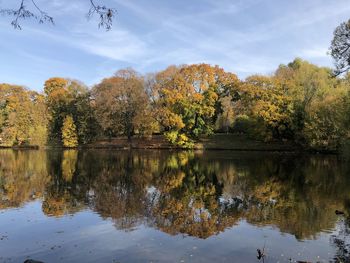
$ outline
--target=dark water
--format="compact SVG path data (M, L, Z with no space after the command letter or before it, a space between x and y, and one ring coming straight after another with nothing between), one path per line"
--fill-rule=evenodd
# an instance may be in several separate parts
M256 250L265 248L265 262L293 262L299 261L322 262L349 262L348 245L349 228L346 216L335 214L335 210L350 211L350 165L336 156L304 156L262 153L218 152L198 153L158 151L33 151L0 150L0 262L22 262L28 258L49 262L258 262Z

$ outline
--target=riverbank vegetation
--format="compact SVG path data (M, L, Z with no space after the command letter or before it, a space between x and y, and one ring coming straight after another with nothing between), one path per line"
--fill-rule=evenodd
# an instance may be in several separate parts
M48 79L44 84L43 93L34 92L23 87L9 84L0 84L0 146L48 145L70 147L89 144L98 140L126 136L130 142L134 136L142 137L160 133L176 147L193 148L198 139L216 133L242 134L246 137L266 142L289 142L307 149L336 151L349 143L350 113L350 73L345 73L349 70L350 61L349 42L350 22L343 23L335 30L331 50L331 54L336 62L336 69L317 66L299 58L286 65L281 65L271 75L252 75L241 81L234 73L226 71L218 66L202 64L171 66L162 71L150 74L142 75L131 68L119 70L113 76L106 78L90 89L79 81L56 77Z
M341 78L334 78L331 68L319 67L298 58L287 65L280 65L273 75L253 75L241 82L236 75L217 66L202 64L169 67L163 71L143 76L130 68L118 71L114 76L105 79L91 89L78 81L61 78L51 78L45 82L43 94L18 86L6 84L0 84L0 134L1 146L32 145L50 145L72 147L87 144L99 139L126 136L131 140L133 136L142 136L154 134L163 134L173 144L180 147L191 148L201 136L216 133L228 133L243 134L251 138L267 142L276 141L289 141L307 148L326 150L337 150L349 140L350 110L350 73Z

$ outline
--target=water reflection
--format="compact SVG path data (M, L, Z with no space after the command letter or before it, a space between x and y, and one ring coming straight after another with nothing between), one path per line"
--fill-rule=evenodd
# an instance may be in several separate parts
M37 199L42 200L42 212L49 217L60 217L87 209L94 211L105 219L112 220L114 225L118 230L131 231L142 225L156 229L168 234L190 236L205 239L223 232L239 223L242 219L258 227L269 225L276 227L282 232L294 235L298 240L315 239L321 232L334 229L337 224L341 227L338 216L333 212L337 209L350 212L350 192L348 188L350 181L348 164L338 160L337 156L300 156L277 154L214 152L205 153L148 151L77 151L73 150L61 151L21 151L1 150L0 155L0 209L19 207L30 201ZM343 262L348 262L346 239L349 231L347 222L343 222L343 227L338 236L333 236L333 245L338 248L337 257L342 257Z

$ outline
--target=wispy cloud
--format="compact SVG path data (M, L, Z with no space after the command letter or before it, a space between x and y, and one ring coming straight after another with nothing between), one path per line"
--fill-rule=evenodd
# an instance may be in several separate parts
M109 32L97 29L96 20L87 23L85 15L89 7L89 2L80 0L54 0L50 1L38 0L43 7L57 18L57 23L54 27L26 24L22 32L15 31L8 25L1 25L0 36L8 41L1 41L0 59L7 59L6 63L0 64L0 72L7 72L7 67L29 72L33 62L39 68L53 69L54 75L76 76L89 83L93 83L111 74L122 67L131 66L142 72L159 70L171 64L185 64L205 62L219 65L238 74L242 78L255 73L270 73L281 63L286 63L298 56L323 65L331 65L331 60L327 52L334 28L342 21L347 18L350 11L348 0L327 1L319 0L299 0L291 1L269 0L196 0L190 1L126 0L106 0L106 4L117 7L119 13L115 21L113 30ZM37 82L41 84L51 71L47 70L42 72L38 70L37 76L43 76ZM13 50L13 55L9 61L3 50ZM15 82L12 78L0 74L0 79L8 79ZM22 63L25 57L27 63ZM30 86L32 80L27 80Z
M328 53L328 49L324 47L313 47L313 48L301 50L299 53L299 56L307 59L322 58L326 58L329 56Z
M119 30L121 29L111 32L107 35L100 32L90 33L86 33L81 35L74 41L72 45L82 49L89 53L105 57L111 59L124 61L129 62L135 62L143 58L147 54L148 50L147 44L136 36L125 30Z

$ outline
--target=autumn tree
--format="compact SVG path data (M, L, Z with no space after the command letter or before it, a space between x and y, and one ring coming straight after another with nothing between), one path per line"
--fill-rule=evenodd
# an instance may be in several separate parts
M328 94L321 100L315 102L310 109L308 117L306 121L303 133L308 144L310 146L315 149L324 150L337 150L345 141L350 139L349 126L345 120L347 115L349 114L348 107L350 101L347 95L341 90L335 90Z
M229 95L219 99L221 113L218 114L216 122L216 129L220 131L227 132L229 132L232 127L235 118L235 114L231 95Z
M337 93L337 80L332 77L331 69L314 65L300 59L295 59L294 61L286 66L280 66L275 75L275 79L280 83L286 94L290 95L291 101L291 106L293 110L292 117L293 126L292 128L295 135L295 140L308 144L310 143L305 136L305 133L308 127L315 127L311 122L316 121L314 112L321 102L327 98L332 93ZM331 124L332 120L328 120L328 123Z
M29 112L30 110L30 104L29 97L25 89L19 86L9 86L11 85L1 85L2 113L2 124L1 131L2 129L1 137L3 144L9 146L20 145L28 143L29 137L27 130L31 123Z
M240 99L245 109L244 113L251 118L251 122L253 122L254 127L250 132L254 133L254 136L264 140L278 139L290 137L291 125L291 115L292 109L290 103L290 97L286 94L284 92L283 88L273 78L265 76L255 75L247 78L240 88Z
M64 119L62 129L62 141L64 146L67 147L74 147L78 146L78 139L77 135L76 126L73 119L71 115L67 115Z
M142 77L137 72L132 69L128 68L129 69L119 70L113 77L105 79L93 88L93 97L98 121L105 133L110 136L125 135L130 140L133 135L138 134L142 135L152 131L153 120L149 105L149 99L145 90Z
M330 52L330 53L333 58L335 62L335 69L334 74L339 75L345 72L349 71L350 67L350 20L347 21L342 23L335 29L333 39L331 43Z
M204 134L211 134L214 128L216 112L216 104L220 95L228 90L238 82L237 77L233 74L227 73L222 69L217 66L213 67L207 64L200 64L175 68L177 67L171 67L162 72L158 73L155 91L158 91L157 102L158 121L163 127L166 136L170 141L183 147L192 147L193 140Z
M62 78L51 78L46 81L44 85L44 91L46 95L46 99L49 113L50 114L49 125L49 137L48 139L50 143L59 143L61 139L61 129L63 124L63 120L65 116L66 100L68 81Z
M30 140L30 144L35 145L42 146L47 144L48 130L47 128L48 124L48 116L49 118L47 107L45 100L45 96L41 93L33 92L35 91L30 91L29 94L31 102L31 114L30 112L31 120L31 124L29 130L28 129Z
M67 115L71 115L76 126L78 138L78 142L81 144L85 144L91 142L96 137L98 128L97 123L90 98L90 94L89 91L85 85L77 81L60 78L51 78L45 82L44 91L46 95L46 100L50 116L49 123L49 141L53 144L61 144L63 120Z
M266 76L256 75L248 77L233 93L231 102L235 116L234 131L244 132L253 137L268 141L286 139L314 149L335 150L346 141L349 136L347 132L349 125L348 111L349 107L349 82L347 76L341 79L333 78L331 69L317 66L297 58L287 65L281 65L273 76Z
M46 142L46 125L47 121L46 108L43 98L40 94L28 90L20 86L15 86L7 84L0 84L0 144L4 146L25 145L44 145Z

